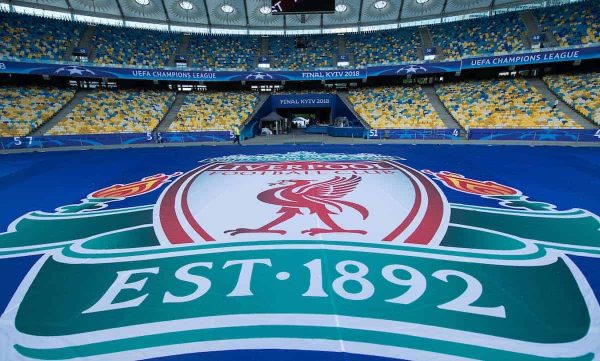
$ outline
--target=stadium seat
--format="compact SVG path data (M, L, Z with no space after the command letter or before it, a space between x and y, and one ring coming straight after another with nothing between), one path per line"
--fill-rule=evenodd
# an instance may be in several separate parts
M43 88L33 87L2 87L0 90L0 136L25 136L53 116L73 98L75 91L71 89Z
M580 113L600 126L600 73L590 73L588 74L566 75L559 75L545 76L544 80L553 92L559 96L564 101Z
M393 30L384 31L373 33L365 33L351 34L347 35L347 45L349 54L354 54L354 61L357 66L361 66L391 64L401 62L413 62L419 60L417 50L420 46L420 39L418 29L414 28L409 29Z
M432 106L427 97L420 86L411 86L409 87L388 87L366 88L351 91L349 95L349 99L353 105L356 112L375 129L439 129L446 128L443 122Z
M155 31L107 26L98 26L94 36L93 43L96 48L94 61L103 64L138 65L156 67L163 67L167 65L170 58L176 51L178 46L178 35L172 33Z
M573 4L569 4L569 6L555 7L537 10L535 13L544 32L552 32L560 46L565 46L600 42L600 0L593 0Z
M260 38L252 36L192 36L190 40L188 52L188 56L193 67L215 70L220 69L249 70L254 68L254 59L258 54L258 50L260 46Z
M335 43L336 39L334 35L315 35L302 37L306 40L304 48L296 48L296 37L288 36L283 36L269 37L269 54L271 63L271 67L281 69L290 70L309 69L313 68L334 67L334 61L333 55L336 51Z
M190 93L186 98L175 120L168 129L171 131L196 131L219 130L232 130L234 125L242 124L251 114L258 100L258 96L254 93L242 92L202 92L198 93Z
M24 59L39 59L62 60L71 46L78 41L83 28L84 24L71 21L65 21L8 13L0 11L0 56Z
M526 49L521 40L521 34L525 32L526 28L520 19L518 13L510 13L489 18L485 18L448 23L431 28L431 34L434 45L438 47L447 60L487 53L505 52L516 51Z
M64 118L59 121L47 134L51 135L64 134L91 134L148 132L153 130L164 116L168 110L175 97L173 92L120 90L97 90L88 95Z
M453 116L465 129L474 128L582 128L579 124L570 119L558 109L552 109L552 104L541 96L535 88L529 86L524 79L505 79L503 80L485 80L443 84L437 90L437 94Z

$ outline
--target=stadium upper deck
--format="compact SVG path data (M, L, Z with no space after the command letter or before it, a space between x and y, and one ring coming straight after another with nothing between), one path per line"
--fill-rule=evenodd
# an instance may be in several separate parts
M165 32L105 26L88 26L78 23L0 12L0 56L30 59L72 60L72 49L82 47L87 48L90 61L103 64L130 65L162 67L175 65L175 54L184 58L188 66L203 69L226 69L247 70L257 68L260 57L268 59L272 68L296 70L336 66L337 57L347 55L351 66L363 66L418 61L423 59L424 51L428 48L435 48L439 59L446 60L486 53L509 52L526 49L531 46L532 27L547 33L546 43L562 46L586 44L600 42L600 0L591 0L585 2L551 8L528 11L530 23L526 22L522 13L513 13L431 26L421 29L415 27L366 33L339 35L302 35L302 45L298 45L294 37L286 36L258 37L254 36L196 35L184 35Z

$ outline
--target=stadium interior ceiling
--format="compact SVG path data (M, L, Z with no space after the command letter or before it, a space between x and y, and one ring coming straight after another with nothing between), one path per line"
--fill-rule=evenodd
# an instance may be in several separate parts
M85 22L179 32L224 34L279 35L318 34L382 30L408 26L413 26L494 15L502 12L551 6L577 0L527 1L501 0L336 0L335 13L319 14L274 16L271 12L271 0L0 0L0 10Z

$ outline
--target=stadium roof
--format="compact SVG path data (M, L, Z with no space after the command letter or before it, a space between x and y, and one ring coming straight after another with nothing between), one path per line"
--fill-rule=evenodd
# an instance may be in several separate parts
M332 14L292 15L283 16L270 14L271 0L0 0L0 8L9 9L20 12L99 23L188 32L199 32L253 34L277 34L332 33L366 31L439 22L443 19L489 16L499 11L529 7L539 7L566 1L465 0L336 0L336 12Z

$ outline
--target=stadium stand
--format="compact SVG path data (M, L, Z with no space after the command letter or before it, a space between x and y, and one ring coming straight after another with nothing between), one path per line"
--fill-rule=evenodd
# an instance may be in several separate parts
M336 49L335 45L336 39L334 35L314 35L312 36L301 37L305 40L305 47L296 48L296 37L286 36L269 37L269 55L271 58L271 67L276 68L292 70L316 68L329 67L334 66L333 57Z
M564 101L580 113L600 126L600 73L590 73L588 74L566 75L559 75L545 76L544 80L551 90L556 94Z
M98 90L90 94L65 117L58 122L47 134L51 135L64 134L94 134L140 132L152 131L157 125L168 110L175 97L173 92L121 90L117 91L109 90Z
M432 39L434 44L441 49L443 56L447 59L458 59L464 56L469 56L486 53L507 52L521 50L525 48L524 44L522 43L520 34L526 31L525 25L520 20L518 13L511 13L494 17L477 19L448 23L431 28Z
M408 29L391 30L374 33L360 33L347 35L347 42L348 52L354 55L355 65L360 66L390 64L401 62L408 62L418 60L417 48L421 46L417 27Z
M168 129L171 131L188 131L211 130L231 130L234 125L242 124L251 114L259 98L254 93L240 92L202 92L200 93L190 93L186 98L175 120Z
M455 119L465 128L580 128L579 124L551 105L532 85L521 79L470 81L443 84L435 91ZM174 93L151 91L103 91L94 91L66 117L50 130L48 134L106 133L111 132L145 132L153 129L167 111L174 98ZM486 53L524 50L523 35L527 31L518 11L495 16L446 23L431 27L432 42L447 60ZM61 60L79 39L85 25L77 22L43 18L0 11L0 57ZM387 87L355 89L349 93L349 99L358 113L375 128L445 128L444 124L420 87ZM177 50L181 39L180 34L147 30L98 25L92 39L95 63L107 64L164 67ZM245 121L254 108L258 98L253 94L242 92L190 93L169 129L175 131L226 130ZM11 136L25 135L49 119L73 97L73 91L30 87L5 87L0 90L1 123L0 134ZM216 70L223 69L252 70L264 38L255 36L217 35L190 35L186 53L193 67ZM413 61L417 60L420 43L419 29L415 27L345 35L346 52L354 56L355 65L359 67ZM552 32L561 46L585 44L600 42L600 0L590 0L559 7L551 7L531 11L544 32ZM273 69L299 70L334 66L339 36L333 35L273 36L268 37L268 51ZM600 86L599 73L543 77L549 88L573 108L596 123L600 125ZM330 91L306 89L279 93L305 94Z
M195 36L190 38L188 53L189 58L193 67L197 67L205 69L225 69L248 70L253 68L254 60L260 46L260 38L253 36Z
M40 59L61 60L72 44L78 40L85 24L69 21L53 20L11 13L0 12L0 56L5 57L14 57L24 59Z
M432 42L447 60L485 53L518 51L526 48L521 39L527 28L516 12L489 17L448 23L431 27ZM85 25L81 23L36 17L0 11L0 56L33 59L61 60L65 54L79 39ZM103 64L136 65L162 67L167 65L170 57L176 52L180 39L179 34L147 30L98 25L91 43L95 46L95 62ZM417 27L346 35L347 53L354 54L356 66L378 65L418 60L417 48L421 45ZM261 38L256 36L233 36L191 35L188 54L192 65L201 68L250 70L259 51ZM558 7L551 7L534 11L543 31L552 31L561 46L600 42L600 0L591 0ZM294 70L335 66L337 35L308 35L299 38L306 40L306 47L298 47L294 36L269 36L269 54L273 68Z
M552 32L560 46L565 46L600 42L600 0L593 0L560 7L554 7L537 10L535 13L544 32Z
M98 26L92 42L96 45L95 62L105 64L136 65L158 67L163 67L167 65L169 58L173 55L177 48L178 44L177 35L172 33L147 30L105 26Z
M48 120L62 108L67 102L73 98L75 91L71 89L43 88L31 87L2 87L0 90L0 136L24 136Z
M443 122L429 102L427 97L420 86L408 87L389 87L367 88L352 90L349 95L349 99L353 105L355 110L372 128L379 129L440 129L445 127Z
M529 86L524 79L507 79L505 80L485 80L443 84L437 90L437 94L456 120L466 129L473 128L580 128L582 127L557 109L552 109L552 104L543 98L534 88Z

